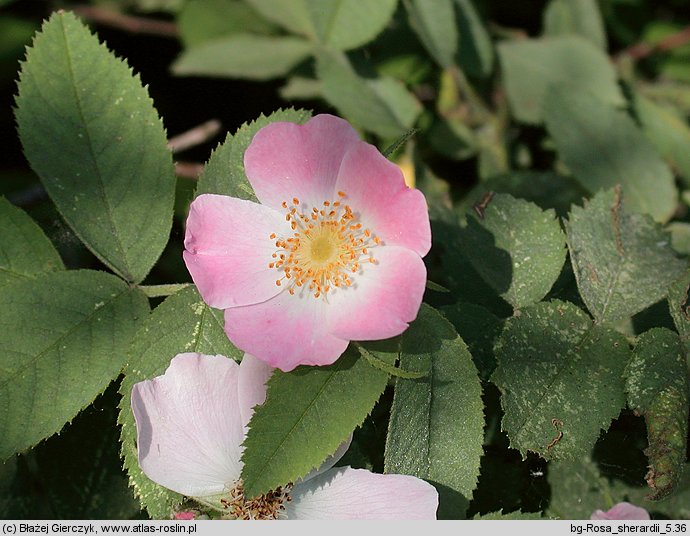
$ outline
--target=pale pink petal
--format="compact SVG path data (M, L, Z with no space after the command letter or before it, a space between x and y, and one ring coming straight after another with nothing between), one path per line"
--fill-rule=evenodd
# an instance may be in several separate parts
M291 231L283 215L267 207L248 201L220 195L205 194L198 197L192 202L186 225L184 260L193 280L206 304L220 309L256 303L269 299L283 290L276 285L277 270L268 267L276 250L275 240L270 238L271 234L283 235Z
M403 247L384 246L371 249L377 264L363 263L361 273L352 278L353 286L336 292L329 298L329 311L330 333L337 337L348 340L378 340L392 337L402 333L417 316L426 285L426 269L424 263L417 253Z
M325 201L330 201L334 199L336 179L343 157L350 147L359 142L359 137L352 127L344 120L334 116L324 114L316 116L303 125L283 122L273 123L261 129L255 136L245 153L244 159L245 171L258 199L264 204L279 210L283 201L292 203L293 197L310 206L320 206Z
M387 245L403 246L416 252L423 257L431 248L431 231L427 204L423 195L419 190L407 188L402 172L398 166L390 162L373 146L361 141L348 151L343 160L336 185L336 190L346 193L346 197L341 200L343 204L349 205L365 227L367 227Z
M328 303L309 294L291 295L286 291L263 303L225 310L225 331L231 341L240 349L255 356L270 365L287 372L299 365L327 365L332 363L347 349L348 341L335 337L328 332L327 320L330 312Z
M411 476L376 474L366 470L346 467L332 469L306 482L296 485L291 493L292 501L286 504L286 515L288 519L320 520L341 519L436 519L436 512L438 505L438 494L434 487L422 480Z
M238 406L237 389L239 365L225 356L209 356L186 352L175 357L163 376L135 384L132 391L131 404L137 427L138 460L143 472L154 482L184 495L201 497L221 492L239 478L241 469L240 445L243 440L243 430Z
M299 481L301 482L305 482L329 470L340 460L350 447L352 440L352 433L344 442L340 444L336 451L324 461L321 465L310 472Z
M183 512L178 512L173 515L173 518L177 520L194 520L196 517L196 513L192 511L181 511Z
M649 520L651 515L643 508L631 504L627 502L620 502L607 511L597 510L592 514L590 519L595 520Z
M255 406L263 404L266 397L266 383L274 371L272 367L250 354L245 354L240 365L238 387L239 407L242 417L243 426L246 427L250 420Z

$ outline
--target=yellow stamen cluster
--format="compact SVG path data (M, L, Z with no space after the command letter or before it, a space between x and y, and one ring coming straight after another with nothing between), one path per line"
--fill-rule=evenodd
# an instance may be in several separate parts
M290 294L306 290L316 298L327 298L328 293L337 288L352 286L352 275L359 272L363 262L377 264L370 250L381 243L380 239L362 225L349 205L343 203L342 199L347 197L344 192L338 192L339 199L335 201L324 201L322 207L314 207L309 211L303 211L299 199L293 197L291 206L286 200L281 205L287 210L285 218L294 233L289 237L279 237L273 232L269 238L275 240L276 251L268 267L277 269L282 275L276 282L277 286L286 286Z
M292 489L292 484L280 487L265 494L249 500L247 500L244 494L243 484L240 479L230 491L228 498L224 498L220 501L223 507L229 510L229 513L233 518L243 520L276 520L284 511L284 504L291 501L289 494Z

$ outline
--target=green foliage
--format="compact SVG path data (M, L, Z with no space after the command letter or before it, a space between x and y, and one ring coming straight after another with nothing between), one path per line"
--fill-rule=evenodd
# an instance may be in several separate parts
M440 494L439 517L456 518L463 517L473 490L476 486L482 450L484 420L480 381L466 345L447 321L433 308L423 305L417 318L403 335L400 350L400 363L403 368L428 373L425 377L417 379L397 378L386 445L385 468L386 473L410 474L430 481L438 486Z
M501 403L505 413L501 427L508 433L512 447L519 449L524 457L530 450L549 460L575 459L588 453L598 437L601 429L605 429L625 404L623 372L629 358L628 344L623 336L607 328L595 325L583 311L568 302L551 301L539 303L521 310L520 315L506 321L505 328L496 346L498 365L492 379L502 392Z
M127 345L135 331L136 323L148 313L148 303L143 294L115 277L101 272L81 270L49 273L6 285L0 295L0 324L2 328L0 377L0 461L22 451L57 432L82 409L91 403L120 372L125 363Z
M75 16L67 12L56 12L44 25L27 54L20 76L16 115L19 132L25 154L63 217L92 252L114 271L129 281L138 282L144 279L166 245L171 225L175 182L171 156L166 146L165 132L146 90L125 62L114 57Z
M453 0L438 0L434 2L430 2L423 0L404 0L404 4L408 14L409 24L430 54L441 67L446 68L453 65L458 45L458 31L455 21L454 4Z
M565 237L553 210L543 211L533 203L515 198L507 194L495 194L486 206L478 209L481 214L473 214L467 217L467 225L461 231L459 239L463 253L484 280L502 297L516 308L522 307L541 300L549 291L561 271L566 256Z
M544 13L544 34L549 35L566 35L570 34L579 35L587 39L598 48L605 51L607 47L607 42L603 19L596 0L551 0Z
M576 178L591 193L621 185L628 204L633 210L650 214L658 221L667 221L675 211L678 195L671 172L651 143L625 112L584 92L577 93L569 84L550 89L544 101L544 116L547 128L554 140L560 157Z
M181 39L185 47L193 47L207 41L212 41L217 38L243 32L255 34L268 34L273 33L275 27L260 16L247 4L239 0L188 0L178 14L177 23Z
M26 455L14 458L4 464L7 470L6 479L0 464L0 517L8 519L130 519L140 516L140 507L127 485L127 478L122 472L118 443L118 430L115 424L116 419L115 402L116 389L111 386L106 393L95 400L94 405L80 414L57 435L51 438ZM3 489L3 483L7 485L7 489Z
M309 471L316 468L346 440L353 429L362 424L387 385L389 374L371 367L352 346L333 365L318 367L302 366L287 374L276 370L267 384L267 400L253 414L244 444L242 479L246 495L253 497L305 476ZM396 357L395 353L379 353L378 357L392 365Z
M670 284L682 274L687 265L685 261L677 259L670 246L668 237L648 216L626 212L622 204L621 192L603 192L594 197L584 208L574 206L566 225L571 259L580 293L589 310L599 323L614 322L631 316L665 297Z
M501 510L496 512L492 512L484 515L475 515L473 519L476 520L491 520L495 521L510 520L535 520L542 519L542 516L540 512L524 512L518 511L507 513L503 513Z
M0 287L15 281L53 271L64 269L63 263L54 247L37 224L20 209L14 206L5 199L0 197L0 228L3 232L0 236Z
M690 271L688 271L671 284L667 296L669 310L681 340L685 344L686 351L690 350L690 303L688 303L688 294L690 290Z
M263 115L250 123L243 124L234 135L229 133L225 140L211 155L202 175L199 179L196 194L209 193L225 195L253 201L258 201L244 171L244 154L251 141L258 130L273 122L280 121L285 121L303 124L311 117L311 113L304 110L287 109L274 112L267 117Z
M645 452L649 459L649 469L647 481L652 490L649 499L658 500L671 494L679 482L685 463L687 447L689 401L690 393L685 352L677 334L667 329L658 328L648 331L639 337L630 362L626 370L626 389L630 407L644 416L647 426L649 447Z
M686 187L690 184L690 148L690 128L685 118L669 109L655 103L651 100L639 94L634 98L634 110L645 133L655 147L668 163L682 178Z
M316 73L322 84L323 96L340 111L354 122L383 137L394 138L399 137L411 128L421 111L420 103L404 86L401 82L392 78L383 76L372 78L366 78L359 76L345 55L324 48L317 53Z
M184 76L239 77L258 80L264 80L283 76L310 55L312 48L310 41L297 37L277 37L238 33L203 42L188 49L171 66L173 73Z
M195 288L191 286L168 298L156 308L141 326L134 337L129 348L129 361L124 371L125 375L120 388L121 399L118 423L121 427L122 454L131 485L142 505L154 519L170 519L173 506L181 502L182 496L159 486L147 478L141 470L137 461L136 438L136 427L130 404L132 387L136 383L162 375L175 355L186 352L196 352L209 355L222 355L239 360L243 354L231 344L224 333L222 313L205 305Z
M567 85L571 94L575 96L588 93L611 105L623 105L623 99L616 81L616 74L607 57L590 42L579 36L558 36L535 39L500 42L498 52L504 72L505 86L513 115L517 120L528 123L540 123L544 120L543 106L550 87L558 85ZM587 116L594 121L598 118Z
M455 0L456 6L456 20L460 36L458 57L459 64L468 75L481 78L488 77L492 72L495 54L492 41L486 28L475 9L471 0Z

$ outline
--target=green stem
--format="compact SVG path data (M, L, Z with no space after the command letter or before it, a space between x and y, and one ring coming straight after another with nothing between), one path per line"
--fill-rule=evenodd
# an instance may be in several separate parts
M176 293L190 286L190 283L185 283L183 284L150 285L139 285L138 287L148 298L166 297Z

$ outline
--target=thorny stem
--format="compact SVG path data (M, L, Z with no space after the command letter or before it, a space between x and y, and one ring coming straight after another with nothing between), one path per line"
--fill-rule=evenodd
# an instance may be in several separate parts
M126 15L113 10L96 6L81 5L71 8L75 13L88 21L123 30L131 33L155 35L165 37L178 38L177 25L171 22L157 20L141 17Z
M187 131L173 137L168 140L167 145L173 153L181 152L195 146L202 144L216 136L219 132L222 125L217 119L211 119Z

